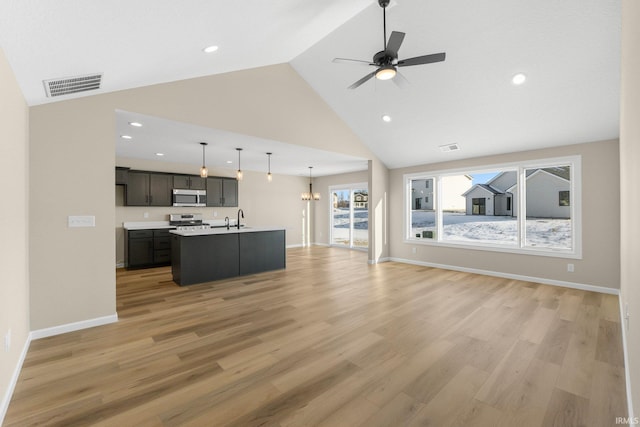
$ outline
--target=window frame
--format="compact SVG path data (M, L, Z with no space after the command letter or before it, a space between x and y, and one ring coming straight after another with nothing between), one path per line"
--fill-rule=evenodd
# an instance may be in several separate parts
M563 157L547 158L452 169L446 169L407 174L403 174L403 212L404 222L403 243L417 245L479 250L576 259L582 259L582 186L581 155ZM442 239L443 235L443 213L441 208L442 192L442 177L456 175L467 175L498 171L517 170L517 186L519 196L517 202L517 240L515 246L511 244L463 242ZM569 203L572 236L571 249L526 246L526 201L525 170L535 168L549 168L557 166L570 166L570 178ZM436 221L434 238L417 238L412 235L411 228L412 200L411 195L411 180L433 179L434 184L433 201ZM512 200L512 209L514 204Z

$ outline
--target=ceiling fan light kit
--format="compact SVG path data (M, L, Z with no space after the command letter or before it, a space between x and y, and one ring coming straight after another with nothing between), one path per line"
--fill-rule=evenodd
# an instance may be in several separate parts
M376 71L376 78L380 80L387 80L391 79L395 77L397 73L396 68L390 65L389 66L385 66L380 68Z
M338 58L334 58L333 62L343 62L358 63L376 67L376 70L368 74L348 87L350 89L355 89L374 77L379 80L392 80L399 86L404 86L407 80L398 73L398 67L410 66L427 64L444 61L446 56L445 52L434 54L425 55L401 60L398 59L398 52L405 36L404 32L392 31L387 43L386 30L386 8L389 4L391 0L378 0L378 3L383 10L383 26L384 46L383 50L375 54L371 62L362 60Z

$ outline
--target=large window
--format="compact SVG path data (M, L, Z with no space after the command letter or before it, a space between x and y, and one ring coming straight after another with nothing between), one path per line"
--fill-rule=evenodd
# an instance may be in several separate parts
M359 248L366 249L368 246L368 211L369 203L368 192L366 184L357 184L335 187L331 187L329 192L332 196L330 201L331 219L331 244L353 248Z
M418 243L467 246L492 250L534 253L549 255L580 257L580 157L554 159L458 171L440 171L427 174L414 174L404 176L407 192L406 214L407 222L406 240Z

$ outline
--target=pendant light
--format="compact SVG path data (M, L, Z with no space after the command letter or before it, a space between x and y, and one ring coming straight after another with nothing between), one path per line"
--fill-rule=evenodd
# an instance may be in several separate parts
M208 168L206 167L205 158L205 148L208 144L205 142L200 142L200 145L202 145L203 155L202 166L200 170L200 176L205 179L208 175Z
M269 153L266 153L268 157L268 169L267 178L268 182L272 182L273 177L272 176L270 168L270 161L272 153L268 152Z
M312 166L309 166L309 178L310 176L309 185L309 192L302 193L302 200L307 201L313 200L312 201L320 200L320 194L318 193L313 193L312 186Z
M242 148L236 148L236 149L238 152L238 169L236 173L236 179L239 181L241 181L243 177L243 173L241 169L241 157L240 159Z

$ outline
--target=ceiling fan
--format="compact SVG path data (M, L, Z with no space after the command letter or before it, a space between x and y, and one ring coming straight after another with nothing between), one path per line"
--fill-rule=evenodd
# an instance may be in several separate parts
M383 8L383 25L384 49L373 56L373 61L369 61L340 58L334 58L333 62L339 63L343 62L354 63L358 63L376 67L376 70L368 74L348 87L350 89L355 89L374 77L380 80L387 80L392 79L397 85L402 86L406 84L406 79L398 72L397 68L401 67L426 64L444 61L446 56L445 52L415 57L401 60L398 60L398 52L406 33L396 31L392 31L387 43L386 32L386 8L389 4L391 0L378 0L379 5Z

